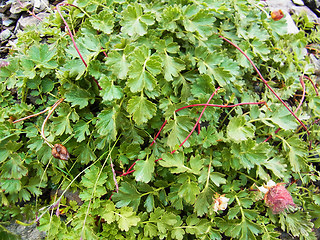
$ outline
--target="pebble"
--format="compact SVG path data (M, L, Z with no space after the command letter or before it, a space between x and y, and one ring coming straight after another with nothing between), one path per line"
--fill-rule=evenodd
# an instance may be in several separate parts
M3 41L9 39L11 37L12 33L9 29L6 29L0 33L0 40Z
M30 16L24 17L22 15L18 21L18 25L17 23L18 28L23 29L27 26L39 24L38 23L41 21L36 18L32 16ZM42 12L44 13L40 13L36 15L38 18L43 19L51 14L47 13Z
M292 2L296 5L300 6L304 6L304 2L301 0L292 0Z

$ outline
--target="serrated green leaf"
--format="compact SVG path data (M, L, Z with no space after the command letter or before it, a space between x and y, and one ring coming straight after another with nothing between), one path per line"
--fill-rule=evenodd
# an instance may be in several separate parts
M160 22L158 23L160 24L162 29L166 29L169 31L174 32L177 28L177 22L181 17L181 9L177 6L169 6L165 8L162 13Z
M94 29L104 32L105 34L109 34L112 32L114 23L114 18L112 14L109 10L105 10L103 11L102 11L98 14L92 16L89 20L92 25Z
M207 10L202 9L200 10L194 5L190 5L185 9L184 14L183 24L186 30L190 32L197 32L203 37L210 36L213 29L213 23L215 19L212 14Z
M148 100L142 95L140 96L135 96L130 99L127 106L127 111L133 116L133 120L139 125L145 123L153 117L157 109L156 105Z
M182 175L179 180L180 182L181 180L182 184L179 189L179 197L183 199L188 203L190 204L194 204L196 200L197 196L200 192L198 184L190 179L191 178ZM183 182L182 181L183 179Z
M226 179L224 174L217 172L211 172L210 175L210 179L215 185L219 187L222 184L226 184Z
M147 33L148 25L153 25L154 21L152 14L148 13L143 14L143 10L140 4L136 3L135 4L129 5L125 11L123 11L123 18L120 22L121 26L122 26L121 30L122 32L127 34L130 36L138 35L142 36Z
M239 142L249 139L254 137L254 128L252 124L246 122L245 117L243 116L239 116L231 119L227 127L227 135L232 141Z
M88 164L90 162L95 160L96 158L96 156L88 144L83 143L79 145L78 146L75 151L78 156L77 155L77 159L82 163L80 164Z
M266 161L269 157L268 154L270 153L270 149L268 148L267 144L264 143L256 144L254 140L248 140L239 144L233 144L231 147L231 154L232 152L234 158L240 162L238 164L234 164L235 169L240 166L249 169L253 168L255 165L259 165Z
M43 66L47 68L52 69L56 68L59 65L54 61L52 59L56 53L56 49L54 48L49 50L49 48L47 44L42 44L38 46L34 45L30 48L29 52L28 52L30 60L34 61L38 66Z
M137 161L134 167L135 171L133 174L135 177L136 181L141 181L146 183L150 182L153 175L155 163L155 159L152 155L150 158L148 156L146 160L141 160Z
M75 134L75 136L74 136L77 140L77 142L81 142L86 139L86 134L88 137L89 133L90 135L89 126L85 121L81 120L77 122L73 127Z
M53 128L52 129L55 133L58 136L64 134L68 134L72 133L72 129L70 123L69 115L65 116L59 116L52 119L53 124Z
M21 181L17 179L3 179L1 183L1 189L3 189L5 193L11 194L18 193L21 189L22 188Z
M2 167L2 172L1 177L10 179L11 178L17 179L21 179L22 177L27 175L28 171L28 169L24 165L22 160L20 156L16 153L12 153L10 156L10 158Z
M130 64L130 62L128 60L128 55L132 52L134 48L132 46L128 45L123 49L125 50L121 51L115 51L115 50L108 53L108 57L106 58L106 62L105 62L109 69L111 69L113 74L119 78L120 79L125 79L129 70Z
M172 81L173 79L173 77L178 77L180 72L185 69L185 65L183 61L180 59L173 57L169 56L168 54L164 54L162 57L163 68L163 72L164 76L167 81Z
M312 221L311 223L311 218L309 214L305 212L299 211L298 211L294 213L286 214L287 213L280 214L280 217L279 221L281 224L281 229L284 231L292 232L290 233L295 237L303 236L305 238L303 239L314 240L316 239L315 233L312 231L313 225Z
M279 107L273 112L273 113L271 117L271 121L278 125L281 128L285 130L296 129L298 125L298 124L295 119L287 109L283 106Z
M110 224L115 221L116 221L116 217L115 212L116 214L116 209L114 203L109 200L104 204L102 208L100 208L100 216L109 224Z
M96 124L97 131L100 135L109 137L107 138L115 141L117 133L116 122L116 111L113 107L112 109L108 109L101 111L101 113L97 116L98 120L98 121Z
M123 182L119 188L119 192L113 194L112 199L116 202L116 206L119 207L129 206L133 208L134 211L137 211L138 207L140 203L141 198L141 194L137 191L136 187L132 184L127 182Z
M192 169L189 168L184 165L185 158L183 152L178 152L180 153L175 153L173 154L167 153L163 155L162 160L159 161L159 164L164 167L171 168L170 171L173 173L180 173L188 171L192 172Z
M287 151L290 164L294 172L299 172L304 169L306 168L306 160L307 152L304 146L306 144L303 140L298 138L297 136L294 136L285 141L283 145L285 150Z
M129 70L129 74L128 72L129 78L127 84L132 92L136 92L141 91L145 89L152 91L156 87L157 83L155 76L160 73L162 69L161 66L161 60L159 56L150 55L150 51L146 46L142 46L134 50L131 56L134 60L131 64Z
M66 62L61 69L63 71L64 71L68 72L70 77L75 77L76 80L78 80L83 76L86 71L86 66L82 63L81 59L74 59Z
M282 162L284 162L283 159L282 159L278 157L275 157L267 161L262 162L262 166L263 165L268 169L274 173L274 175L281 179L283 179L287 170L287 165Z
M105 77L101 79L100 80L99 82L102 89L100 92L100 94L102 97L104 102L112 101L112 100L116 99L120 99L123 97L123 93L122 89L118 86L115 86L113 81Z
M173 148L177 145L181 144L185 139L187 137L193 126L193 123L192 123L190 118L186 116L177 116L174 120L170 120L166 126L164 127L163 132L165 133L169 132L169 134L167 140L167 145ZM183 145L187 147L191 145L189 143L188 141Z
M153 194L149 194L145 201L144 206L146 208L147 212L149 212L153 211L153 210L155 207L154 199L154 195Z
M65 101L70 102L71 102L72 106L79 106L80 109L86 107L88 104L90 99L92 99L92 97L89 91L86 90L78 87L74 85L72 88L68 89L68 90L65 94Z
M201 193L199 193L195 202L194 208L194 212L196 212L197 216L201 217L202 216L205 214L207 214L209 210L209 208L212 202L213 193L210 187L205 187Z
M83 190L79 195L80 198L84 201L88 201L94 197L100 197L105 194L106 194L106 190L105 186L104 186L107 180L108 176L106 172L104 171L103 170L99 176L100 170L100 168L93 165L90 169L86 170L84 175L82 176L81 183L86 189Z
M136 215L132 210L132 208L128 207L122 207L119 212L120 213L116 215L116 218L118 218L118 223L120 230L125 231L129 231L130 227L135 226L139 223L140 219L140 217L136 216Z

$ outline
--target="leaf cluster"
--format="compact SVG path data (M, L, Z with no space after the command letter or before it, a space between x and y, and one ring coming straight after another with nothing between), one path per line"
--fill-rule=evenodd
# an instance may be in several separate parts
M275 239L280 235L275 229L281 229L304 239L315 239L310 229L319 226L319 189L315 181L319 181L318 156L319 126L315 123L320 112L320 97L316 95L310 82L306 82L306 96L302 107L296 114L309 127L310 135L302 131L295 119L262 82L244 55L218 36L223 36L235 43L254 61L269 84L295 111L301 99L300 74L312 75L312 69L304 50L307 43L303 31L295 35L285 34L286 24L284 20L274 21L260 8L259 1L238 0L164 1L102 0L78 0L75 7L67 4L59 7L74 36L76 45L87 66L83 62L66 32L60 17L56 12L39 25L21 32L8 66L1 67L0 76L0 153L0 200L3 209L9 213L0 216L4 220L17 216L19 208L12 208L16 203L36 202L35 209L25 208L23 213L34 216L35 210L44 212L40 219L39 229L46 231L48 239L188 239ZM293 183L290 188L294 201L303 211L274 216L263 203L263 195L252 190L271 179L277 182ZM63 143L72 157L66 162L52 157L50 148L43 142L40 133L45 116L41 115L15 124L9 121L42 111L51 106L60 98L64 99L46 125L44 133L51 143ZM198 106L175 111L183 106L206 103L217 87L222 87L209 103L224 105L265 101L266 105L244 105L231 108L207 107L201 119L199 132L194 134L179 148L195 124L203 106ZM76 192L81 199L77 202L61 196L59 210L55 199L49 199L46 192L59 189ZM213 212L214 200L221 193L230 199L226 211ZM153 138L166 120L167 123L153 145ZM48 204L52 206L45 211L39 208ZM134 170L131 175L123 173ZM271 134L271 140L264 141Z

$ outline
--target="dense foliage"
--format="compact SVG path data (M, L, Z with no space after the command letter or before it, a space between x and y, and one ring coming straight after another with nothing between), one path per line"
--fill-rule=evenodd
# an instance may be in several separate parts
M57 11L36 27L30 27L21 33L9 59L10 65L1 68L0 77L1 108L0 113L0 178L1 220L5 221L14 217L21 220L38 218L40 230L46 231L48 239L168 239L277 239L280 229L303 239L316 239L313 229L320 226L319 173L317 169L318 154L320 99L312 84L302 75L312 77L313 70L305 50L308 39L304 30L295 35L286 34L286 20L275 21L253 0L183 0L141 1L125 0L78 0L74 5L64 4L58 7L66 21L66 25ZM263 194L256 188L271 180L286 183L296 208L275 215L264 203ZM49 146L42 140L41 129L50 108L60 98L64 99L47 120L43 133L50 144L63 144L71 155L67 162L53 157ZM308 128L309 134L266 86L247 59L245 54L252 59L268 83ZM215 199L222 195L229 200L227 210L214 211ZM231 108L195 106L176 111L185 106L207 103L211 96L210 104L225 105L245 104ZM77 202L54 193L60 189L66 193L77 192L83 202ZM46 110L43 114L16 123L12 121ZM232 41L243 50L244 54L222 38ZM181 145L195 125L196 131ZM162 131L153 143L153 138L163 126ZM199 125L194 124L203 112Z

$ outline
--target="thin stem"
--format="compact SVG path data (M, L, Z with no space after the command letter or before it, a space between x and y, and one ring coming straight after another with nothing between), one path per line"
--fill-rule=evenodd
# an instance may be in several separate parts
M302 75L300 78L300 82L302 86L303 90L302 99L301 97L300 102L298 106L295 110L294 113L296 113L301 107L303 103L305 96L306 91L306 87L304 82L303 79L306 76ZM262 142L266 142L272 138L272 135L271 135ZM275 132L276 135L281 129L282 128L278 128Z
M167 121L166 119L165 121L162 125L160 129L153 140L149 147L151 147L155 142L155 141L158 137L165 125L166 125Z
M199 123L201 119L201 118L205 111L207 107L208 106L205 106L202 111L196 123L191 131L186 138L179 146L179 147L183 146L183 145L188 139L191 135ZM213 93L210 97L207 102L208 105L209 103L214 95L215 95L220 88L219 86Z
M81 232L81 237L83 236L84 232L85 225L87 217L89 214L89 212L93 196L94 196L94 191L95 193L98 183L99 179L104 168L107 162L107 160L109 157L111 161L111 154L114 149L115 146L119 139L119 137L112 147L108 153L108 155L106 159L103 163L99 172L93 188L89 202L86 213L83 223L82 229ZM109 147L110 149L110 146Z
M38 20L40 21L44 21L33 13L35 12L32 12L24 6L23 5L21 1L19 0L17 0L21 7L21 8L25 8L27 12Z
M243 54L247 59L253 67L263 82L267 87L278 99L296 119L307 132L309 136L310 134L306 126L287 105L277 94L269 85L260 72L256 66L247 54L238 46L234 43L224 37L220 35L218 36L233 46Z
M51 148L55 147L49 142L44 133L44 131L45 125L51 115L54 111L57 106L65 99L62 98L60 99L53 105L44 121L43 122L41 129L41 136L47 145Z
M58 13L63 21L68 32L70 37L71 37L72 42L80 58L85 66L86 67L88 66L82 55L79 50L72 33L70 28L68 24L62 14L60 10L60 6L64 6L69 5L75 7L77 6L71 4L65 3L62 2L62 3L57 4L56 8ZM95 78L93 78L97 85L100 91L102 89L98 82Z
M69 32L69 37L70 35L73 44L79 56L83 63L86 67L88 66L79 50L76 43L70 28L68 24L62 14L60 10L60 6L64 6L68 4L65 3L61 3L57 4L56 8L58 13L63 21L68 32Z
M116 177L116 172L115 172L113 163L111 157L110 158L110 164L113 175L113 179L116 187L116 191L118 194L119 188L118 183Z
M319 93L317 88L312 79L307 76L302 76L311 82L311 84L312 84L317 96L319 96Z
M225 105L209 104L196 104L185 106L180 108L175 111L176 112L183 110L183 109L197 106L206 106L206 107L208 106L224 108L230 108L243 105L254 105L265 104L265 102L263 101L259 102L250 102L240 103L232 105Z
M46 109L38 113L30 115L20 119L16 120L12 122L13 124L17 123L21 121L23 121L30 118L40 115L50 110L50 108L46 108Z

